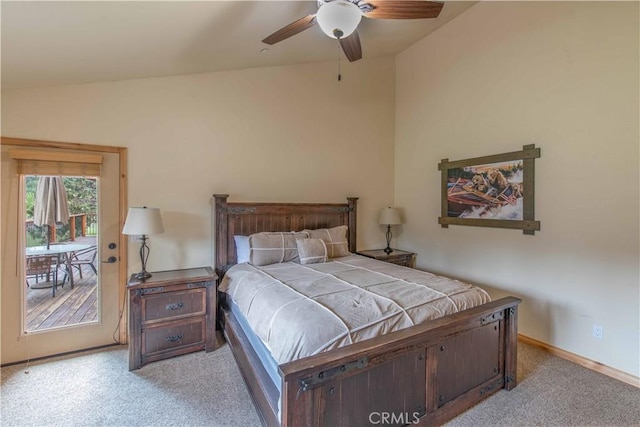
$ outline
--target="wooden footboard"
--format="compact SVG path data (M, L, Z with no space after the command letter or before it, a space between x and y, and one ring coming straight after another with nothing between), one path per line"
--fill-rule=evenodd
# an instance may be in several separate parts
M511 389L517 385L516 370L517 310L520 299L508 297L481 306L383 336L281 365L282 393L278 394L230 311L225 312L225 333L264 424L270 426L346 426L415 424L420 425L439 425L464 411L502 388Z

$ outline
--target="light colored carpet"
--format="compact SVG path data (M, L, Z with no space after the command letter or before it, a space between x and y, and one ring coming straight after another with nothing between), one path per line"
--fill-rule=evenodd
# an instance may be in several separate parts
M552 355L534 346L518 342L518 386L510 391L502 390L446 424L451 427L476 426L640 426L640 389Z
M6 426L234 426L258 426L260 422L229 348L225 346L213 352L198 352L149 364L136 371L128 372L128 351L126 345L32 363L25 375L25 364L2 368L1 425Z
M199 352L150 364L137 371L128 372L128 353L125 346L115 347L32 363L25 374L25 364L2 368L1 426L260 426L259 420L228 346L224 346L212 353ZM636 388L550 355L535 347L519 343L519 386L510 392L503 390L451 421L449 426L640 426L640 390Z

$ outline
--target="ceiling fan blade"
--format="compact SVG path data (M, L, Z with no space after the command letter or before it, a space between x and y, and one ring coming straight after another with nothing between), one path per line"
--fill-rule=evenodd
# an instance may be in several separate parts
M373 10L364 13L363 16L375 19L412 19L435 18L439 15L444 3L438 2L415 0L362 0L359 4L360 7L367 5L373 6Z
M262 40L262 42L267 44L272 45L295 35L311 27L317 23L315 18L316 14L312 14L299 19L288 25L280 29Z
M351 62L357 61L362 58L362 52L360 40L357 30L355 30L351 35L345 38L339 40L342 48L347 58Z

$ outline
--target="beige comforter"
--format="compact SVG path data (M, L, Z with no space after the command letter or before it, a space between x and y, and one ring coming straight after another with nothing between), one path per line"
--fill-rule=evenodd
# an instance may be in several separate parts
M247 264L235 265L227 272L219 288L231 296L256 334L264 343L276 361L280 364L367 339L489 302L490 298L485 291L475 286L425 272L378 261L355 255L320 264L303 265L289 262L258 267Z

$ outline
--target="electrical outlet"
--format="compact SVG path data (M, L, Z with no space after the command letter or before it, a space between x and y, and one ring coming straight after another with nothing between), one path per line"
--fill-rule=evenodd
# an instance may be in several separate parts
M594 338L601 339L603 339L603 328L601 325L593 324L593 331L592 333Z

